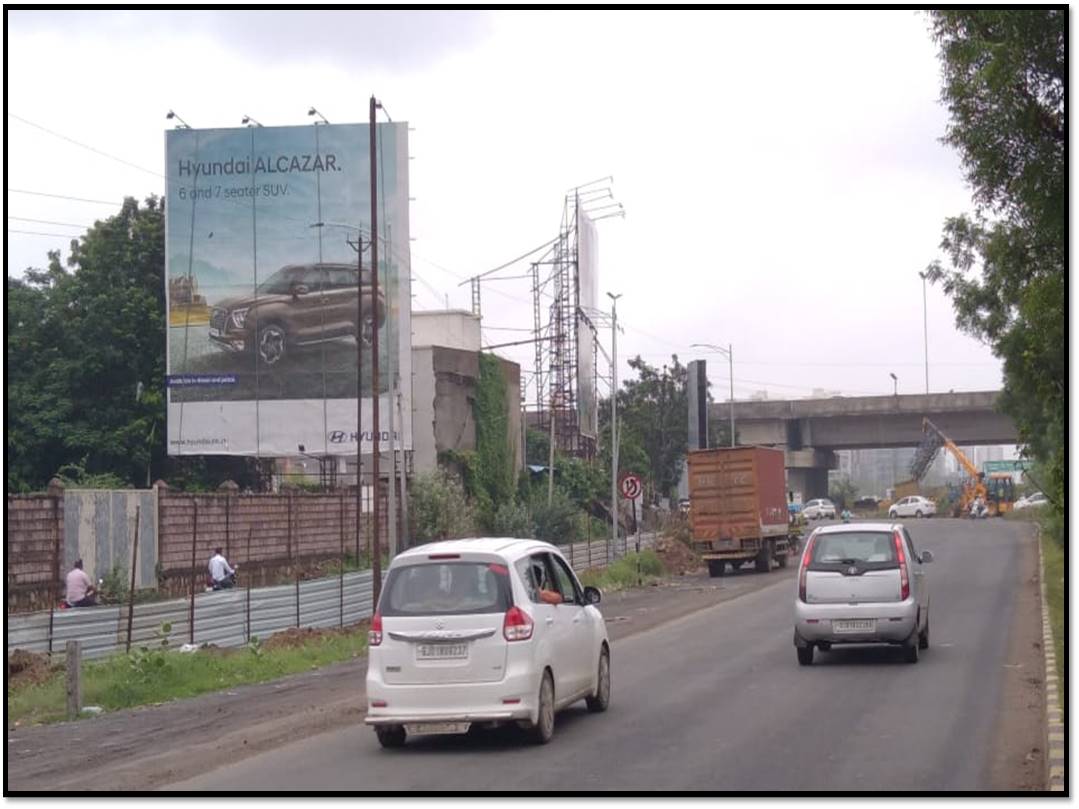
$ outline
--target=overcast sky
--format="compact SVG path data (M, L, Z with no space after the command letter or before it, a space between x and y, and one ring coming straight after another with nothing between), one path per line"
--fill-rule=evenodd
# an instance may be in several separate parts
M910 11L626 12L9 11L7 17L7 272L45 265L47 249L65 248L70 237L13 232L77 235L95 219L115 213L122 197L163 193L165 111L172 108L193 127L236 127L247 113L266 125L306 125L311 104L334 123L365 121L369 95L379 96L393 120L410 123L414 309L470 308L467 279L556 236L566 189L609 174L627 216L599 221L599 293L619 292L619 357L640 355L653 364L706 357L716 399L728 396L727 359L689 347L692 342L734 344L735 397L802 398L818 387L848 395L892 393L894 371L901 394L925 391L921 270L937 256L943 220L972 207L957 155L939 142L948 120L939 100L940 68L924 15ZM988 348L956 330L952 305L939 288L928 287L929 384L932 391L998 389L1002 370ZM533 320L529 284L521 278L483 285L484 340L490 344L525 338ZM532 348L500 350L531 372ZM26 191L112 202L102 204L21 193ZM522 275L524 263L502 274Z

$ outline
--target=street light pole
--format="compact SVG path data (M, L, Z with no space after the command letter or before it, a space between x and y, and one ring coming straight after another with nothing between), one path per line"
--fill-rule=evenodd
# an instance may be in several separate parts
M925 377L926 393L928 396L929 390L928 350L927 323L927 297L926 286L927 274L924 272L918 272L923 281L923 323L924 339L925 361Z
M894 372L890 372L890 376L893 380L894 386L894 390L893 394L896 396L898 395L897 390L897 385L898 381L897 377Z
M617 300L622 294L615 295L609 292L607 294L612 300L612 357L611 362L612 376L611 399L611 456L612 460L611 477L611 495L612 533L613 547L617 548L618 528L618 495L617 488L618 458L617 407L618 378L617 373Z
M735 434L734 393L733 378L733 351L732 344L728 344L727 348L712 344L693 343L690 347L699 347L708 348L727 356L729 360L730 403L730 443L731 447L736 447Z
M373 325L372 332L372 446L373 512L371 563L372 575L372 596L373 608L377 609L381 586L381 530L380 509L379 432L380 428L379 415L380 394L379 385L379 354L378 291L379 287L377 197L376 111L380 105L372 94L369 104L369 138L371 221L371 292ZM362 341L363 324L362 319L357 327Z

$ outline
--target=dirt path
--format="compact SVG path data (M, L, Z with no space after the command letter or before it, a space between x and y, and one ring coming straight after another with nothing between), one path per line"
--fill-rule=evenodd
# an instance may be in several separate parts
M365 712L364 680L367 660L360 659L269 682L160 705L120 711L81 721L7 730L7 776L10 793L50 790L147 790L185 779L300 738L359 723ZM674 577L654 586L608 594L601 605L617 656L617 640L738 596L792 578L793 569L773 571L767 576L745 571L720 579L710 579L704 574ZM776 598L787 598L790 594L787 587L776 587Z

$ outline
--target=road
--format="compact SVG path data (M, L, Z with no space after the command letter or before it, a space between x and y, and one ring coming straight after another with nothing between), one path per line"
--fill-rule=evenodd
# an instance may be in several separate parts
M819 654L813 667L798 667L792 642L792 581L790 575L733 599L612 643L613 703L606 715L589 715L581 704L559 715L552 743L534 747L510 729L459 737L430 737L411 740L403 750L382 751L370 729L359 726L321 734L172 785L177 790L379 790L383 791L524 790L872 790L985 790L997 788L1039 788L1036 750L1042 733L1041 670L1030 641L1040 633L1027 591L1036 586L1034 545L1021 524L1006 521L910 520L916 547L935 554L930 574L932 646L915 666L903 663L898 648L855 647Z

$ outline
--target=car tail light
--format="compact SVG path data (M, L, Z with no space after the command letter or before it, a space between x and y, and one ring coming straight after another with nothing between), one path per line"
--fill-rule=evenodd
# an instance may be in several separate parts
M894 539L897 557L899 564L901 580L901 600L906 600L910 594L909 574L903 546L903 539L897 531L894 535Z
M376 611L372 618L368 636L368 643L370 647L379 646L382 641L382 619L380 613Z
M529 615L515 605L505 612L503 627L503 636L508 641L518 641L531 639L533 631L533 621Z
M799 575L799 597L802 602L807 602L806 591L807 570L812 554L812 549L816 536L816 531L810 537L807 543L805 551L802 558L802 563Z

